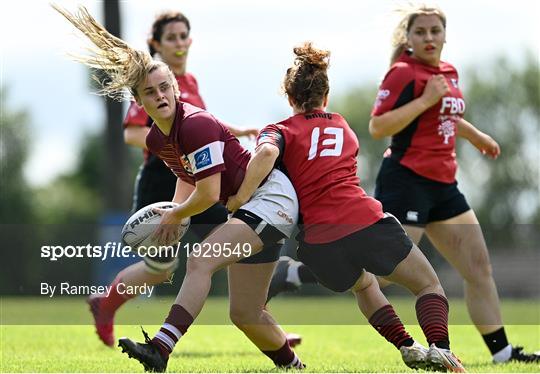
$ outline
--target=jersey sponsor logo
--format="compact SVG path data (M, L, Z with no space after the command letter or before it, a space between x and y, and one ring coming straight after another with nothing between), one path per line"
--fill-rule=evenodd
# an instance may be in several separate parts
M447 119L442 121L438 127L438 135L445 137L443 141L444 145L449 143L449 138L455 136L455 126L454 121L450 120L451 119Z
M460 98L450 97L443 97L440 112L442 114L446 112L450 114L463 114L465 111L465 104L464 100Z
M418 222L418 212L416 211L407 211L406 216L407 221L416 222Z
M186 172L189 176L193 176L193 168L192 170L191 164L187 156L183 155L180 158L180 159L182 166Z
M196 152L194 156L196 169L200 169L211 164L212 163L212 159L209 146L200 151Z
M278 216L284 219L290 224L294 224L294 220L288 215L284 212L280 210L278 210L277 213Z
M376 99L374 106L377 107L379 107L382 103L383 100L390 96L390 90L386 89L380 89L377 94Z

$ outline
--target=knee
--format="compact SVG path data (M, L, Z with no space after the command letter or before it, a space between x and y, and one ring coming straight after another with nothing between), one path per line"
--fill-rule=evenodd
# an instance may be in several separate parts
M262 309L258 309L248 308L244 306L231 306L229 313L230 320L235 326L241 330L245 330L249 325L255 325L260 323L260 318L262 313Z
M364 272L363 274L353 287L352 286L351 291L355 294L359 294L374 286L378 286L378 283L376 278L372 273Z
M467 283L483 283L491 281L493 275L492 266L488 256L487 251L480 255L472 257L467 265L467 271L462 274L464 279Z
M197 257L188 257L186 264L186 274L206 274L210 276L215 272L211 265L206 262L201 258Z

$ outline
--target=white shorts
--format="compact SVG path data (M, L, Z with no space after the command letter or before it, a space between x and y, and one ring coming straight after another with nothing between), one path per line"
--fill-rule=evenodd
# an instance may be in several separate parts
M298 222L299 210L299 206L296 193L292 184L284 173L274 168L268 177L266 182L257 189L249 201L240 208L253 213L263 220L259 226L255 231L259 234L264 228L266 224L273 226L289 238L292 236Z

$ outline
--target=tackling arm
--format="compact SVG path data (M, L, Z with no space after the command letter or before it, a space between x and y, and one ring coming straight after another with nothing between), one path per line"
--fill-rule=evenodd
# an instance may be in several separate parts
M280 151L277 146L268 143L264 143L258 147L248 165L244 179L238 190L236 195L230 197L227 203L227 208L231 211L235 211L237 210L248 201L264 179L272 170L276 161L279 156Z

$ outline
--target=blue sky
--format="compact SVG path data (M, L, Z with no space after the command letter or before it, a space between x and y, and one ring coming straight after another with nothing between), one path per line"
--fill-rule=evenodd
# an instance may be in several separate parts
M298 0L292 1L205 0L145 1L121 0L123 38L135 47L144 48L147 34L155 14L165 9L181 10L191 19L193 43L187 68L198 78L201 91L210 111L227 122L260 127L289 115L287 101L280 94L280 83L286 69L292 61L292 47L307 39L332 51L330 76L332 94L339 94L356 85L378 82L385 72L390 52L390 37L397 20L392 10L402 2L385 0L341 1ZM64 54L69 51L80 51L83 44L72 27L50 8L46 0L22 0L3 4L0 19L2 41L0 75L3 84L9 87L8 107L26 108L31 112L32 152L24 173L33 185L45 184L58 174L73 167L81 139L85 134L103 129L104 111L100 98L90 93L85 68L69 60ZM489 62L492 57L504 55L517 64L522 61L525 48L540 56L540 28L537 18L540 13L540 2L533 0L516 0L509 2L478 0L437 1L448 17L447 44L442 57L462 71L469 67ZM73 11L78 3L85 5L98 20L102 19L102 1L56 1Z

